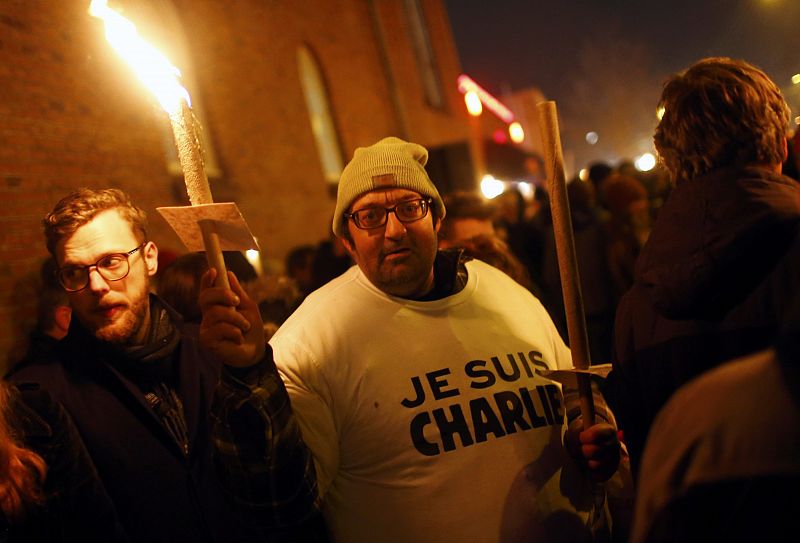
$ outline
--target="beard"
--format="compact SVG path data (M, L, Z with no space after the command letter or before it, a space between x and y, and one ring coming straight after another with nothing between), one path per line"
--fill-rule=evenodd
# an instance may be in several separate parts
M144 325L149 311L148 297L144 296L133 303L128 307L121 311L121 314L111 322L99 326L94 329L94 336L100 341L121 345L131 344L138 335L141 329Z
M391 262L381 261L374 276L376 286L388 294L401 297L414 297L424 295L428 281L431 276L436 250L427 251L423 248L414 247L410 255L398 262Z
M127 302L117 306L116 310L111 316L105 317L90 310L83 316L80 311L76 314L82 323L99 341L124 346L133 344L141 337L147 337L142 328L149 325L149 312L150 308L148 283L144 282L139 291L129 296ZM107 299L98 301L96 305L101 307L105 304L113 304L117 302L112 293Z

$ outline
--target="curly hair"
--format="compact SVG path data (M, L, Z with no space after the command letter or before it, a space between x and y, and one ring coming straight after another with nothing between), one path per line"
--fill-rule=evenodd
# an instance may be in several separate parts
M702 59L683 73L672 76L664 86L660 101L663 115L656 129L654 140L658 154L674 181L690 180L722 167L755 164L780 164L783 160L784 139L787 135L790 119L790 111L779 89L763 71L744 61L721 57Z
M90 221L101 212L112 209L118 209L122 215L131 225L133 229L139 236L139 241L144 242L147 238L147 217L145 212L132 203L128 194L118 189L100 189L80 188L60 200L49 214L45 216L43 220L44 232L48 251L55 257L56 244L62 239L71 235L78 229Z
M24 516L27 507L31 504L41 504L44 500L42 486L47 471L45 462L39 455L21 445L9 423L11 415L10 408L16 390L12 388L4 381L0 381L0 509L5 516L12 520L18 519Z

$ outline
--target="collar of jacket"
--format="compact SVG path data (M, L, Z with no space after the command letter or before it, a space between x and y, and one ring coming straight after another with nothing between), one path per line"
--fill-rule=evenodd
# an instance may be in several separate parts
M468 275L465 263L471 259L471 257L466 256L463 249L459 248L455 248L438 251L434 263L434 285L431 291L418 301L432 301L444 298L455 294L459 292L466 286Z
M658 218L636 264L635 280L660 314L672 319L702 316L713 318L725 312L729 306L739 300L771 270L793 241L800 226L800 185L793 180L762 168L753 167L731 168L717 170L701 177L678 183L659 212Z

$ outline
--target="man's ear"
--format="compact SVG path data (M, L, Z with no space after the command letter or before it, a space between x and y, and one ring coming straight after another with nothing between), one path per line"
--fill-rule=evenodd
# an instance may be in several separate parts
M152 277L156 274L158 267L158 249L154 242L148 241L142 249L148 276Z
M71 319L71 315L72 311L70 305L57 306L54 312L54 321L56 326L59 330L65 334L68 331Z
M338 238L347 252L351 258L355 260L354 249L353 245L351 240L344 236Z

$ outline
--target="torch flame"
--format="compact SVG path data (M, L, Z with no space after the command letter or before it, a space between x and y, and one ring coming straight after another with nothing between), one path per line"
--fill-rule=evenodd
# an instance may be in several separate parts
M138 77L155 96L163 109L171 115L180 110L182 100L191 105L189 93L180 83L180 70L176 67L159 51L139 36L133 23L107 6L107 0L92 0L89 10L89 14L104 21L106 38L117 53L131 66Z

